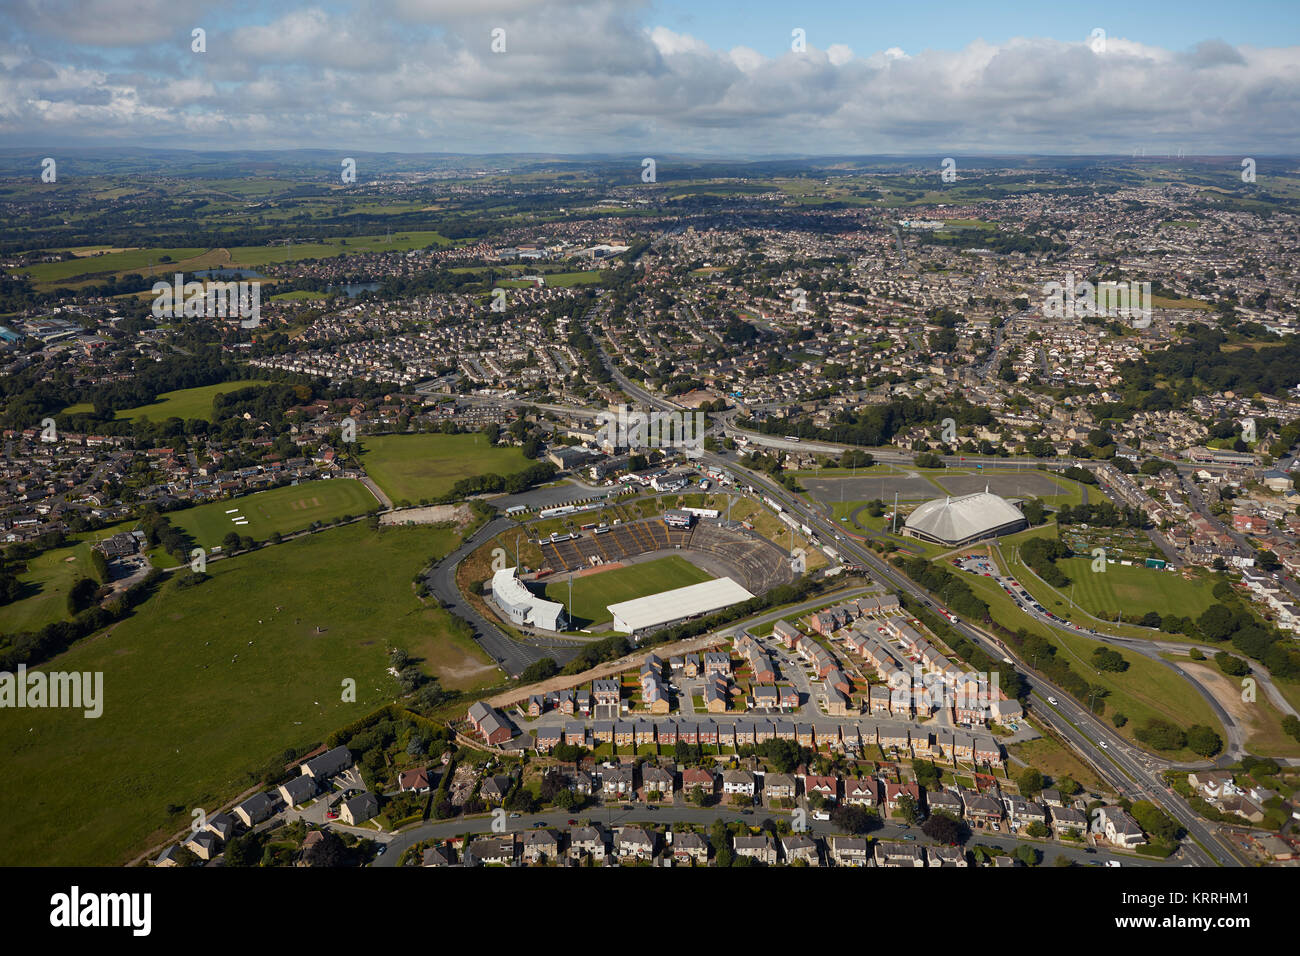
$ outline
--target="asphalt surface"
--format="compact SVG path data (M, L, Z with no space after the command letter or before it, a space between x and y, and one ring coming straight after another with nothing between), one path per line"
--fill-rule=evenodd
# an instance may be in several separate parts
M605 825L606 829L634 824L660 825L684 823L710 825L716 820L738 821L755 827L769 818L777 822L791 812L755 806L750 815L741 815L739 808L719 806L707 808L661 804L650 810L646 804L632 804L633 810L623 810L620 803L571 811L552 811L506 819L506 832L527 833L537 823L565 830L570 819ZM976 829L965 846L969 849L980 843L1013 852L1021 843L1033 846L1044 854L1039 865L1051 865L1057 856L1063 856L1080 865L1100 864L1109 859L1119 860L1122 866L1178 866L1183 862L1177 859L1159 860L1098 848L1091 854L1082 846L1073 846L1046 840L1019 840L1007 834L1004 822L1000 833ZM433 822L390 836L370 834L369 838L387 843L388 849L371 864L376 867L396 867L405 849L424 840L458 837L470 833L490 833L491 816L481 816ZM920 845L936 845L918 826L909 826L885 821L882 826L865 835L877 840L900 841L910 835ZM845 834L829 822L813 820L809 812L806 832L819 837Z
M939 607L922 589L847 535L824 515L780 486L723 455L705 451L701 461L745 475L747 483L760 490L817 531L822 540L832 545L847 559L869 568L873 577L927 605L945 611L957 632L997 658L1011 660L1033 682L1030 702L1034 715L1068 742L1118 792L1134 800L1149 799L1167 810L1189 833L1183 853L1193 865L1246 865L1234 845L1194 812L1184 800L1165 784L1160 774L1172 765L1135 747L1035 671L996 638ZM430 572L430 588L452 612L472 623L479 643L513 676L542 656L553 656L562 663L576 654L578 649L542 648L513 641L461 599L454 582L455 568L464 557L493 536L516 525L502 517L486 525ZM788 441L738 430L723 420L723 433L743 436L758 444L791 450L838 452L857 446ZM594 337L615 381L630 397L653 408L668 410L681 407L649 393L626 378L609 360L599 336ZM879 461L911 464L911 456L888 449L866 449ZM993 457L963 457L962 464L1004 466L1016 460ZM451 833L464 832L464 821L430 826L449 826ZM1179 466L1188 471L1198 466ZM1048 696L1059 702L1049 705Z

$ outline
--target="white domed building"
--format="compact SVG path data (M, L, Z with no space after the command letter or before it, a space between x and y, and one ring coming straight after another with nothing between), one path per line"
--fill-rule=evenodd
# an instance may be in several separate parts
M925 541L952 547L958 547L977 541L1017 532L1028 527L1028 521L1020 510L1010 501L986 491L955 497L939 498L923 503L905 521L903 534Z

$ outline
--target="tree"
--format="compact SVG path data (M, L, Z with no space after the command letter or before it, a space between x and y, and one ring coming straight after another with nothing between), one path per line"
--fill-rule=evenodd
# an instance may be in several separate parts
M262 856L262 835L256 832L249 832L243 836L233 838L227 845L225 851L226 865L236 867L249 867L257 865Z
M1135 732L1135 736L1140 742L1145 743L1159 750L1178 750L1186 745L1186 735L1179 727L1159 718L1148 718Z
M83 577L76 580L69 592L66 600L68 612L74 616L91 606L98 591L98 586L94 580L90 578Z
M101 584L105 584L109 582L110 576L107 561L103 553L96 549L92 549L90 555L90 563L96 580Z
M1250 673L1250 667L1247 662L1224 651L1215 654L1215 662L1223 673L1230 676L1243 676Z
M879 818L861 806L843 804L836 807L831 816L835 826L852 835L861 835L879 826Z
M941 811L937 811L930 816L922 826L922 831L928 836L940 843L950 845L964 842L969 833L958 820Z
M1037 866L1041 859L1041 852L1034 848L1025 844L1020 844L1017 848L1014 854L1015 858L1019 860L1027 867L1033 867Z
M559 665L552 657L543 657L527 666L520 675L520 682L524 684L534 683L549 678L559 672Z
M928 790L936 789L941 781L941 772L932 761L917 760L912 764L918 785Z
M1122 672L1128 669L1129 664L1119 652L1107 647L1101 646L1094 649L1092 656L1094 665L1098 670L1112 672Z
M900 817L910 824L915 824L919 821L920 811L916 802L910 794L903 793L897 798L897 807L895 815Z
M331 830L325 830L321 840L308 849L304 854L304 860L310 867L339 867L348 865L351 861L351 854L341 838Z
M1228 607L1222 604L1214 604L1205 611L1196 621L1197 628L1207 639L1215 641L1225 640L1234 630L1234 624L1232 612Z
M226 534L222 540L223 550L230 552L239 550L241 539L237 532L231 531Z
M1282 718L1281 725L1283 731L1298 741L1300 741L1300 718L1289 714Z
M1018 775L1017 780L1021 793L1027 797L1038 793L1043 789L1043 778L1041 772L1034 768L1028 767Z
M1183 831L1180 825L1150 801L1141 800L1134 803L1131 808L1130 813L1143 830L1153 841L1168 845L1175 843L1181 836Z
M1072 796L1082 791L1082 787L1071 776L1064 776L1054 781L1056 789L1064 796Z
M1205 757L1210 757L1219 753L1222 749L1222 739L1212 728L1202 725L1193 725L1186 731L1186 744L1188 748Z

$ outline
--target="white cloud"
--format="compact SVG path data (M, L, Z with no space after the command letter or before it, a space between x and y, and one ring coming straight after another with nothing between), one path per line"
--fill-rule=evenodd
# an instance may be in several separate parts
M175 0L138 0L157 15L146 28L125 14L127 0L86 0L96 11L117 16L89 41L84 26L64 30L62 46L0 39L0 135L10 144L69 137L171 144L182 133L189 145L282 147L354 145L355 149L727 152L749 155L777 152L1128 152L1136 142L1162 147L1167 136L1190 151L1296 151L1300 143L1294 118L1300 111L1300 50L1235 46L1210 40L1184 53L1109 35L1104 55L1093 53L1085 36L1068 43L1029 37L993 44L977 41L959 50L909 53L897 48L857 53L844 44L769 57L742 45L717 50L699 38L638 19L641 7L616 0L423 2L379 0L344 13L326 4L279 9L270 21L228 28ZM28 37L55 28L71 0L20 0L8 14ZM188 53L188 30L195 23L208 29L208 54ZM122 21L132 22L137 43L109 57L102 48L126 36ZM508 30L508 53L490 52L490 29L499 23ZM184 56L171 48L184 39Z

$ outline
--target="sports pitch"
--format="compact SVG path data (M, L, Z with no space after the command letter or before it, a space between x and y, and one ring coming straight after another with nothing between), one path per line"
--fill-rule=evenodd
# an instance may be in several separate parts
M374 496L359 480L334 478L271 489L232 499L224 499L166 515L173 525L189 533L199 546L210 549L231 532L263 542L275 531L283 534L306 529L315 521L327 522L348 515L359 516L380 507Z
M575 578L573 582L573 613L576 627L582 628L613 621L607 605L629 600L714 579L711 575L677 555ZM568 605L569 587L567 582L557 581L546 585L545 598Z
M531 463L518 448L493 446L482 433L384 435L363 437L361 459L366 472L395 503L405 501L414 503L424 499L435 499L449 492L455 483L461 479L492 473L507 476L523 470Z
M1077 557L1058 561L1058 565L1073 582L1075 603L1097 617L1114 619L1116 612L1141 615L1153 610L1163 616L1171 615L1197 617L1215 602L1212 593L1213 582L1203 579L1188 581L1180 573L1141 567L1107 563L1105 572L1092 572L1092 558Z

